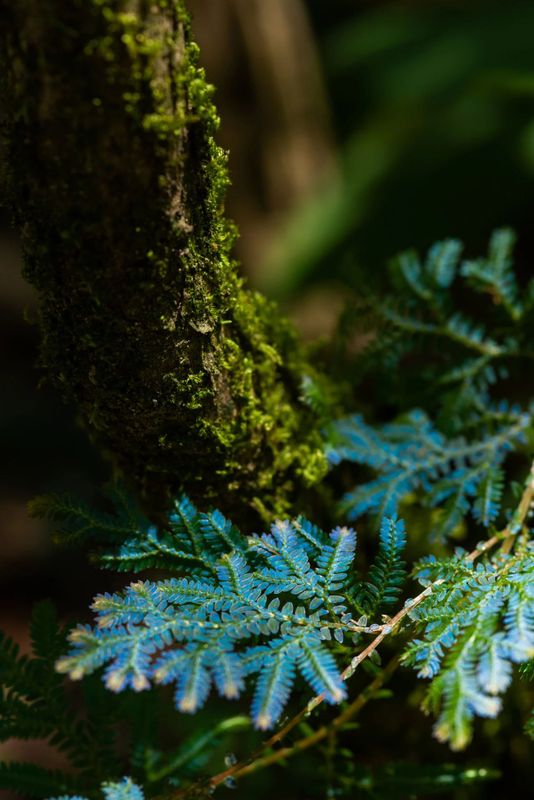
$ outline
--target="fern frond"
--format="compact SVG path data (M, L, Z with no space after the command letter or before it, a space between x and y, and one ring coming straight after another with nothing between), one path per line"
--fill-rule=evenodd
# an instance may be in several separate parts
M28 762L2 762L0 766L0 788L24 796L34 798L44 798L56 792L75 793L78 786L77 781L71 776L62 772L48 769Z
M508 229L501 229L494 232L490 241L488 256L484 259L464 262L461 268L461 275L467 279L468 284L477 290L489 294L493 303L501 305L514 321L522 317L523 307L519 299L519 292L513 268L512 253L516 238L514 233Z
M50 601L43 601L36 604L32 612L30 623L30 634L32 645L32 650L35 657L46 662L50 662L57 658L64 647L65 639L65 633L59 624L55 607Z
M59 543L66 544L90 543L96 545L102 542L120 542L142 529L148 529L148 522L133 503L121 485L114 485L107 490L107 498L112 506L112 513L97 510L79 501L74 502L69 496L45 495L34 498L28 505L29 514L34 517L49 520L56 529L54 536Z
M500 466L508 453L526 440L526 433L532 425L531 413L520 414L509 425L501 425L478 440L469 441L462 437L447 440L433 425L422 410L414 410L396 423L387 425L378 430L366 425L361 417L356 415L337 422L332 426L327 454L332 466L346 460L365 465L379 473L379 477L361 485L345 495L341 507L351 521L369 512L382 516L394 516L398 511L399 505L407 495L418 491L426 505L443 509L435 534L449 535L471 508L476 520L487 526L497 518L500 508L502 475Z
M102 790L105 800L144 800L144 794L142 789L128 777L124 777L122 781L118 782L107 782L102 785Z
M340 703L346 696L346 690L341 680L334 657L321 643L321 636L319 632L302 638L298 652L298 665L303 676L317 694L322 694L328 702L333 704Z
M116 756L112 749L114 716L107 702L105 715L96 719L94 713L99 703L93 702L87 711L86 719L81 720L65 692L63 678L55 671L55 661L64 651L66 644L66 633L58 624L55 610L50 602L35 605L30 626L33 650L32 656L20 655L18 646L0 633L0 742L11 738L28 739L45 739L53 747L65 754L72 766L80 769L80 779L104 777L116 768ZM105 694L99 685L100 694Z
M423 302L432 304L434 297L451 286L458 272L459 262L463 244L456 240L444 240L433 245L430 249L424 263L421 262L416 252L412 250L404 252L391 262L392 278L396 285L404 283L407 289Z
M337 527L330 535L330 542L323 547L317 561L317 571L321 579L323 597L332 599L332 593L342 590L346 584L349 570L353 562L356 548L356 534L352 529L344 527Z
M118 549L114 551L108 546L105 552L98 556L98 561L103 567L120 572L136 572L152 568L176 568L188 562L202 566L202 559L180 547L173 535L166 531L160 533L155 526L150 526L142 538L137 534L120 545Z
M354 362L353 378L356 382L371 374L374 396L367 400L376 407L385 404L400 411L420 404L436 419L441 429L449 435L464 433L466 425L479 434L492 416L493 388L499 381L513 377L520 382L533 361L532 332L534 305L534 280L523 288L512 263L513 235L509 230L498 230L492 235L487 256L476 260L460 260L461 244L455 240L439 242L430 249L425 260L413 251L402 253L390 263L391 292L378 297L359 298L355 307L344 314L338 338L349 345L355 332L367 343L355 356L349 351L345 356Z
M425 559L414 573L424 586L439 580L422 604L411 612L411 618L422 626L423 638L412 641L404 656L404 662L417 667L419 676L432 679L423 708L438 715L435 732L438 739L450 742L453 749L462 749L471 739L474 716L494 717L499 713L502 695L510 683L513 666L534 657L534 547L530 545L510 555L497 555L475 566L459 553L448 561L436 562L432 557Z
M263 730L268 729L279 719L288 700L294 683L296 672L296 660L298 649L294 646L290 637L270 642L268 647L264 646L251 651L250 656L251 661L256 658L261 659L262 667L256 686L251 706L252 716L258 727Z
M204 553L201 566L190 560L188 576L155 582L137 581L120 593L99 595L92 606L97 618L96 627L80 626L70 633L71 652L58 660L58 669L76 679L107 665L104 676L107 687L117 692L129 687L139 692L153 684L175 684L175 704L181 711L192 713L202 706L213 684L220 695L233 700L243 692L247 677L255 677L252 713L255 725L261 729L273 726L288 701L297 673L330 703L339 703L345 696L345 688L333 654L326 644L362 630L351 619L358 610L350 595L357 535L350 528L337 528L328 535L303 518L275 523L269 532L245 540L219 512L199 513L185 497L178 503L177 521L171 515L171 528L180 547L196 548ZM375 610L396 598L403 571L400 555L404 542L404 529L401 521L391 521L389 530L384 527L379 557L372 576ZM132 539L128 548L144 547Z

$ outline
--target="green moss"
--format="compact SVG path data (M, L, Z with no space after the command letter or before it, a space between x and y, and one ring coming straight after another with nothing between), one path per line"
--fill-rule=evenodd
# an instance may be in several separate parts
M302 398L302 376L315 374L291 329L269 302L244 287L231 254L236 229L223 215L224 192L228 184L226 156L213 139L219 122L195 43L190 40L189 22L182 0L147 3L137 0L21 0L16 5L0 0L3 21L0 48L3 74L2 103L8 122L3 143L6 192L24 241L26 277L38 288L41 300L42 366L70 402L74 402L90 435L156 513L166 505L171 494L183 488L206 504L210 500L231 511L253 508L266 517L285 514L299 492L321 479L326 470L320 434L321 417Z

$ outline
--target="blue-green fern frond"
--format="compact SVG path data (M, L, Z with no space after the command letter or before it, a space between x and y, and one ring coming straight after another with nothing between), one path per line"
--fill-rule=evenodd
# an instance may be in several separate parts
M500 554L475 565L460 552L450 559L438 562L432 556L422 561L415 573L422 585L429 587L428 596L409 616L422 627L422 637L413 641L406 650L404 661L416 667L420 676L432 680L424 703L424 709L437 715L435 734L439 740L449 741L454 749L462 749L471 739L474 716L495 717L501 709L501 696L511 682L513 664L529 661L534 655L534 546L519 547L516 553L508 555ZM440 585L429 585L438 580Z
M194 550L196 540L198 559L180 560L181 573L187 567L187 576L155 582L139 581L131 584L122 593L98 595L92 606L97 622L96 626L79 626L70 633L71 652L58 660L58 669L76 679L105 666L104 679L107 687L116 693L128 687L140 692L153 684L174 684L176 707L192 714L204 704L213 685L220 695L233 700L241 695L249 678L255 681L251 713L257 728L270 728L281 715L298 674L330 703L339 703L347 694L330 645L369 629L352 622L359 606L351 601L356 543L355 532L342 526L327 534L303 518L275 523L269 532L245 540L219 512L199 513L186 498L181 498L171 516L168 536L174 536L174 546ZM396 597L402 574L400 555L404 542L404 527L399 520L384 521L380 553L370 580L376 613ZM152 546L159 534L155 530L147 540L141 534L128 542L127 558L137 564L136 554Z
M332 466L346 460L369 466L378 473L378 478L359 485L344 496L341 507L351 521L369 512L382 516L393 516L398 512L399 504L411 493L418 492L427 506L442 509L433 534L442 536L451 533L471 509L477 521L487 526L495 520L500 510L502 475L500 466L509 452L526 441L526 433L533 423L530 413L514 414L513 420L505 425L499 425L479 439L470 441L463 437L447 439L434 426L423 411L415 409L398 422L378 428L368 426L358 414L334 423L329 432L330 442L326 453Z

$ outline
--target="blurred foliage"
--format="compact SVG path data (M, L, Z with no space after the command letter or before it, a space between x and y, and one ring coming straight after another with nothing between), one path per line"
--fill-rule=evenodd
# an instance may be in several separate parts
M269 255L264 273L268 289L283 298L312 282L338 281L357 289L362 279L385 276L384 263L392 254L407 247L426 248L432 241L451 234L465 240L468 251L480 249L492 228L506 223L515 226L523 248L534 248L529 222L534 195L534 51L531 44L534 5L524 0L414 3L391 2L383 4L309 0L308 5L316 26L340 148L341 178L326 184L318 194L295 213Z

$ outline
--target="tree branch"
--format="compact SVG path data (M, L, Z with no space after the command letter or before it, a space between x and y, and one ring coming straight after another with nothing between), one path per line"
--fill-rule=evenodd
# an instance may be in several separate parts
M264 299L244 288L230 253L235 231L222 214L227 181L226 157L214 141L218 120L191 35L183 0L0 0L0 46L3 189L23 242L26 277L40 292L41 362L48 377L78 409L81 420L96 443L145 500L150 511L164 510L170 495L183 488L204 502L214 499L226 510L253 506L265 516L283 514L297 491L317 481L326 470L317 417L301 400L301 380L312 372L291 329Z

